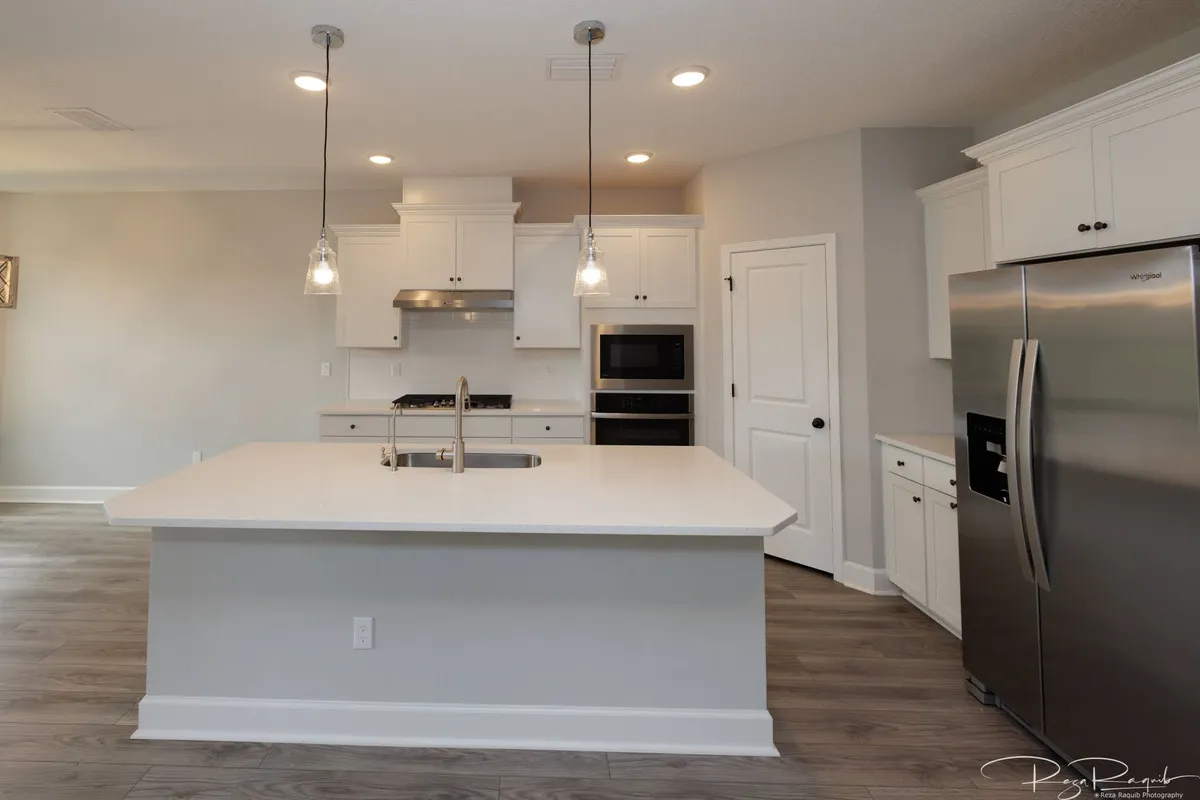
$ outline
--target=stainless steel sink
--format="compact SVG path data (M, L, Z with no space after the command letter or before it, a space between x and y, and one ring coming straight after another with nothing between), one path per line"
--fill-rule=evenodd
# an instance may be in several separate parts
M542 462L542 458L536 454L512 452L466 452L464 469L517 469L538 467ZM397 468L435 468L450 469L452 465L453 455L447 451L444 459L439 458L438 451L398 452ZM382 465L391 467L390 453L381 460Z

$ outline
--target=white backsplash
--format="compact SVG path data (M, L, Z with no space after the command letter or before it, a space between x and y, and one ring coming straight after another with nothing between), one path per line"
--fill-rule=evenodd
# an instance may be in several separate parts
M406 393L452 393L459 375L467 375L472 392L510 394L520 398L585 400L587 387L582 350L514 349L513 313L508 312L407 312L403 314L403 347L397 350L353 349L349 351L348 399L392 399ZM399 376L393 374L394 365L399 365Z

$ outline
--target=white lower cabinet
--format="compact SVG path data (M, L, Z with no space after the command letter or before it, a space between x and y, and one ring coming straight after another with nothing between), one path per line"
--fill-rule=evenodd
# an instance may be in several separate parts
M463 420L464 441L468 444L586 444L586 425L584 416L467 416ZM320 416L318 427L320 442L387 443L391 415L348 415L328 414ZM396 416L396 441L409 444L425 444L445 446L454 436L454 420L451 414Z
M884 523L886 569L889 580L902 591L904 597L956 635L961 637L961 614L956 483L953 464L884 444L883 469ZM914 474L922 476L920 483L911 479Z

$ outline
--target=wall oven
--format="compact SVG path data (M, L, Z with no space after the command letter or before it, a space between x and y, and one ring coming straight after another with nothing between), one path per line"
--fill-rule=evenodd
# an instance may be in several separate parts
M693 327L688 325L592 325L592 388L596 390L656 390L689 391L694 388L693 357Z
M592 395L592 444L600 445L690 446L694 444L693 394L651 393L597 392Z

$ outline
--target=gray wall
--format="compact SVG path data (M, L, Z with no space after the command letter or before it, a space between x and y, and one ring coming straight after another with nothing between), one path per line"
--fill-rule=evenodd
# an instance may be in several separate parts
M575 215L588 213L587 187L541 186L515 183L512 199L522 203L520 223L545 223L572 222ZM593 193L593 213L598 215L609 214L684 214L685 205L682 187L638 188L614 188L596 187Z
M923 203L914 195L917 189L970 170L973 163L960 152L973 141L970 128L946 129L866 129L862 130L864 255L866 280L867 372L868 379L870 436L880 433L948 433L954 428L950 361L929 358ZM883 566L882 512L874 516L873 560L859 563ZM872 499L881 497L882 488L878 446L871 445Z
M976 126L975 141L983 141L1003 133L1187 58L1200 53L1200 27L1196 27L1073 82L1059 86L989 119Z
M878 459L872 437L877 432L948 432L953 428L949 365L928 359L922 203L912 194L918 188L968 170L971 164L960 152L973 138L970 129L866 129L846 132L719 162L703 168L684 189L686 210L706 216L701 238L702 355L705 410L705 444L719 452L723 451L725 377L722 370L721 246L732 243L827 233L837 235L839 368L845 543L845 559L867 566L883 566Z
M707 368L703 380L706 407L705 444L722 453L725 421L722 403L727 382L720 365L723 360L720 249L724 244L834 232L837 236L839 341L844 503L847 559L861 563L872 564L873 504L870 472L871 452L868 431L865 288L863 245L863 188L860 132L855 130L722 161L703 168L684 191L690 210L705 214L705 226L700 235L701 294L703 333L699 359Z

